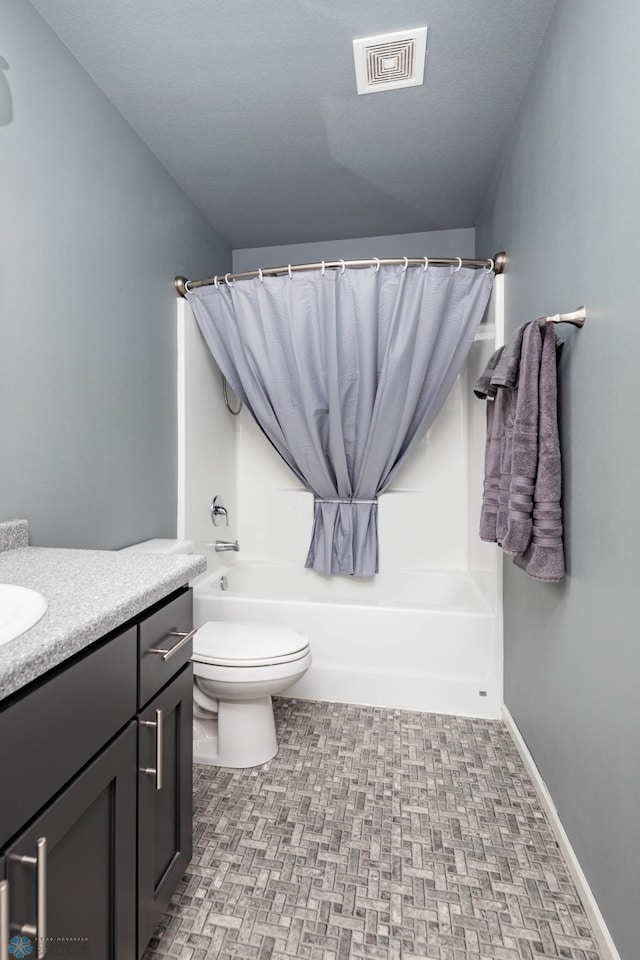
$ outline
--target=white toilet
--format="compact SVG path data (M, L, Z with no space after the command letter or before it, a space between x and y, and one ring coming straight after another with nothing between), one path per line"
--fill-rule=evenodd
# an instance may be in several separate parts
M262 623L238 621L211 621L204 624L194 636L192 661L194 674L194 762L226 767L241 768L263 764L276 755L278 748L271 696L283 691L302 677L311 665L311 654L307 638L291 629ZM122 552L187 554L194 552L194 541L158 540L144 541L127 548Z
M271 696L284 690L302 677L311 665L311 654L307 638L293 630L262 623L238 621L210 621L202 626L195 635L192 659L194 672L194 762L241 769L262 764L276 755L278 748Z

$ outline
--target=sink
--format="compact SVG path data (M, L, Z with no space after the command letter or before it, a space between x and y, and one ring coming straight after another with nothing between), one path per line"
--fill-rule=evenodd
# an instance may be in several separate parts
M38 592L29 588L8 584L0 584L0 646L18 637L40 620L46 611L48 604L47 600Z

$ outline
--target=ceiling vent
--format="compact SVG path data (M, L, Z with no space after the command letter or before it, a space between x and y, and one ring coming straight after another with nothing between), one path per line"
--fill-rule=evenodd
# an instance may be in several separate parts
M358 95L363 94L423 84L426 50L427 26L414 29L353 40Z

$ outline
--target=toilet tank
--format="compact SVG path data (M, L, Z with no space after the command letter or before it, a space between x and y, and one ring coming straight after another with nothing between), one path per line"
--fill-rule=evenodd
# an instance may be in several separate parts
M119 552L144 553L167 554L193 554L195 546L194 541L188 540L163 539L151 539L123 548Z

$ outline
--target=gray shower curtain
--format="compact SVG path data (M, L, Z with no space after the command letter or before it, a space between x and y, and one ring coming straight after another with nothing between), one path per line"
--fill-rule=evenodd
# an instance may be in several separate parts
M378 572L377 497L384 490L415 440L427 430L447 396L467 356L491 292L494 274L486 269L384 266L376 269L317 271L200 287L186 294L204 337L224 376L301 483L315 496L313 533L306 566L320 572L365 577Z

